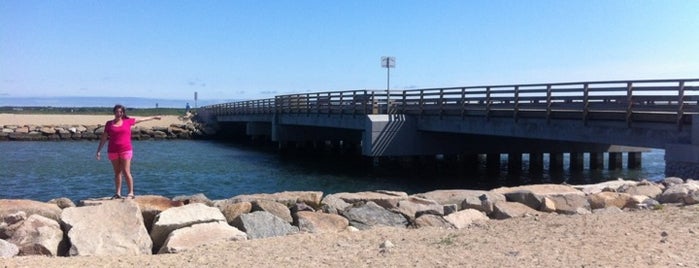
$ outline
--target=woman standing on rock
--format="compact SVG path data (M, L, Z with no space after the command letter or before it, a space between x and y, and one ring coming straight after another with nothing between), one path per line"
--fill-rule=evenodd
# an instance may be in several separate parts
M101 149L108 139L108 157L112 164L114 172L115 194L112 198L121 198L122 177L125 176L128 189L128 198L135 198L134 192L133 181L130 169L131 167L131 161L133 154L131 138L131 127L141 122L153 120L160 120L162 116L155 116L140 118L133 118L126 115L126 108L122 105L118 104L113 107L114 119L106 122L104 131L101 135L96 155L97 160L101 160Z

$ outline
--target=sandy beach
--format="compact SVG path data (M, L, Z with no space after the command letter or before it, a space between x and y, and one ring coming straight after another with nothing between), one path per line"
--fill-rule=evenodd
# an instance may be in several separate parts
M2 260L2 267L134 267L138 266L157 267L699 267L699 205L682 207L666 206L659 210L634 211L605 214L601 213L582 215L548 215L502 220L491 220L485 223L458 230L430 228L412 229L381 227L363 231L322 234L301 234L237 242L233 241L207 245L177 254L129 256L89 257L18 257ZM382 248L384 241L390 241L394 247Z
M5 125L78 125L104 125L106 121L110 120L114 118L112 115L80 115L58 114L14 114L0 113L0 126ZM161 120L155 120L139 123L138 126L147 127L162 126L166 127L172 124L180 124L185 123L177 117L179 116L167 115L168 116L163 116Z

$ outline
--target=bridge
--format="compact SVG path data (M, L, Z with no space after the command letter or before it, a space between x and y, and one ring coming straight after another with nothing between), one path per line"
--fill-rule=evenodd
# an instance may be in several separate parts
M489 164L499 165L500 154L507 154L509 168L521 166L522 154L528 154L531 167L539 166L544 153L548 154L551 166L562 166L563 153L570 154L570 169L582 169L584 153L589 154L590 169L599 168L603 163L603 153L608 153L609 168L618 168L622 162L621 152L628 152L629 168L640 167L641 152L650 148L665 149L666 176L699 178L699 122L699 100L699 79L604 81L455 87L400 90L352 90L278 95L273 98L225 103L201 107L199 114L216 121L225 129L237 130L246 135L267 138L283 148L292 144L329 144L338 146L359 148L362 155L370 157L437 155L463 155L486 154Z

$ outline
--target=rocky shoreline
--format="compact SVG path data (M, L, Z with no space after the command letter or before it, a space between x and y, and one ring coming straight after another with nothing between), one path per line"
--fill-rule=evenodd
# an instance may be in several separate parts
M6 125L0 126L0 141L56 141L79 140L98 140L104 131L104 125L84 125L75 124L71 125ZM145 127L135 126L132 129L132 139L137 140L148 140L153 139L157 140L170 139L197 139L206 138L206 135L199 123L188 122L183 124L172 124L166 127L162 126Z
M225 241L241 241L293 235L300 233L335 233L363 231L386 226L409 229L433 228L448 229L466 229L489 221L555 215L576 215L622 213L643 210L661 210L666 206L690 206L699 204L699 181L667 178L660 182L618 180L589 185L569 185L547 184L497 188L489 191L461 189L434 191L411 195L402 192L378 191L328 194L315 191L302 191L265 194L242 195L220 200L209 200L203 194L170 198L152 195L126 199L99 198L79 201L77 207L68 197L46 201L0 199L0 256L6 258L35 255L52 256L107 256L144 255L185 252L200 246ZM386 240L380 244L381 251L390 251L395 241Z

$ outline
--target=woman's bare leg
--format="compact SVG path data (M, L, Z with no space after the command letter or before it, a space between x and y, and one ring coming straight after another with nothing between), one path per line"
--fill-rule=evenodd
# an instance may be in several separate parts
M120 196L121 196L122 176L123 171L122 166L123 159L114 159L116 160L111 160L114 172L115 193L115 195Z
M128 196L134 196L134 187L133 178L130 171L131 161L130 159L121 159L122 161L122 169L124 174L126 178L126 182L128 189Z

